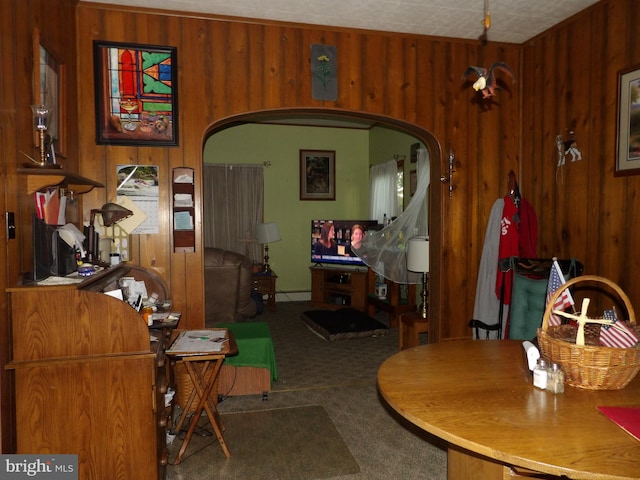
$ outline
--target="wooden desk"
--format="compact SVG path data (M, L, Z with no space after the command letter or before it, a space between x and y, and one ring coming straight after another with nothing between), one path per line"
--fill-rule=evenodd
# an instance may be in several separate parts
M267 307L272 311L276 311L276 285L277 275L272 270L269 274L263 273L254 273L252 276L252 287L261 295L267 295Z
M173 359L182 362L192 381L194 388L184 408L183 412L188 412L193 401L198 397L198 402L195 410L192 415L188 430L174 463L176 466L180 463L204 409L220 445L226 457L230 459L230 453L222 435L224 428L218 412L215 386L219 372L225 357L238 354L238 349L232 333L227 331L228 339L220 352L200 353L174 353L167 351L166 354ZM183 413L175 429L178 433L182 427L186 414ZM181 331L177 331L171 336L174 340Z
M589 391L567 386L564 393L557 395L533 387L524 359L520 342L494 340L482 341L462 340L437 343L406 350L396 354L383 363L378 372L379 390L390 406L412 423L449 443L448 458L448 480L526 478L512 474L511 467L517 472L527 469L557 476L562 475L572 479L627 480L640 478L640 443L595 409L599 405L638 405L640 401L640 375L624 389L615 391Z

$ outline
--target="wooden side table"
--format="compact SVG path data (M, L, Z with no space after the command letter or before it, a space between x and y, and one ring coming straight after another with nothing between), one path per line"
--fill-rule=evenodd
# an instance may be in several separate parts
M379 298L374 294L375 290L376 276L375 272L369 268L368 272L367 303L367 313L371 316L375 315L376 309L388 313L390 316L389 326L393 328L398 326L399 316L405 312L411 312L416 310L416 284L409 284L406 295L406 299L402 299L401 289L402 285L389 281L386 282L388 287L387 297L383 299Z
M276 285L277 275L272 270L268 273L260 272L252 274L252 286L260 295L267 295L267 307L272 311L276 312Z
M224 428L217 409L217 393L215 389L218 376L224 360L227 356L237 355L238 348L232 333L226 329L226 341L220 352L207 352L194 349L187 351L173 351L171 346L165 353L174 361L179 361L183 363L194 387L184 407L184 412L188 412L193 403L197 401L195 410L192 415L186 435L173 465L180 463L204 409L211 425L226 458L230 458L230 453L223 437ZM171 338L175 340L181 332L199 334L203 330L188 330L186 331L174 331ZM182 414L175 430L179 432L187 415ZM202 341L208 341L203 336Z
M419 345L419 333L429 333L429 323L428 318L422 318L421 314L417 312L405 312L400 315L398 328L399 346L399 350L415 347Z

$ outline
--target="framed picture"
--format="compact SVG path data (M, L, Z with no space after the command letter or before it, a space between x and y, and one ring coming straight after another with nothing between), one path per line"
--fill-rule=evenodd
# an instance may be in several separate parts
M46 129L45 149L49 158L49 163L55 163L56 154L62 157L66 157L66 128L65 121L67 116L65 108L66 104L66 68L60 57L53 52L42 38L38 29L34 29L33 34L33 105L46 105L50 112L46 121L47 131ZM34 144L39 147L40 139L38 133L34 128Z
M618 76L618 103L616 161L614 172L616 176L636 174L640 173L640 64L631 68L621 71Z
M94 78L95 84L96 144L159 146L178 146L177 60L175 47L171 47L94 41Z
M323 150L300 150L300 200L335 200L335 151Z

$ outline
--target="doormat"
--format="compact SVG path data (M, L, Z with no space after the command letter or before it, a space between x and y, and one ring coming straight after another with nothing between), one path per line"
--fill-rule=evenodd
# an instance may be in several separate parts
M334 311L330 310L317 310L307 311L301 314L301 317L311 331L329 341L345 339L366 337L388 335L388 327L361 311L353 308L343 308Z
M226 459L215 436L202 437L197 435L193 436L182 461L179 465L170 467L168 478L235 480L240 479L263 480L313 479L330 478L358 473L360 468L322 405L309 406L237 413L222 414L221 418L225 428L224 437L231 454L230 458ZM178 449L182 443L177 437L172 448ZM201 419L200 425L211 427Z

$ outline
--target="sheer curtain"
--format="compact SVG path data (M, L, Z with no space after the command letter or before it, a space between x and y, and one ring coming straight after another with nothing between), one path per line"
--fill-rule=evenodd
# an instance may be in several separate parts
M377 220L381 225L383 222L384 214L389 219L398 215L397 178L397 164L396 160L391 160L382 164L372 166L370 170L370 218Z
M263 216L263 206L264 178L262 165L230 164L205 164L203 170L203 219L204 241L205 247L215 247L248 255L252 260L262 261L261 245L252 241L255 225L262 222Z
M361 259L375 272L396 283L407 284L419 284L422 280L421 274L406 270L406 245L409 239L415 236L428 236L428 192L430 181L430 162L428 150L421 147L418 151L417 170L417 189L411 200L404 211L391 224L379 231L369 232L356 252ZM396 202L395 189L393 195L388 195Z

